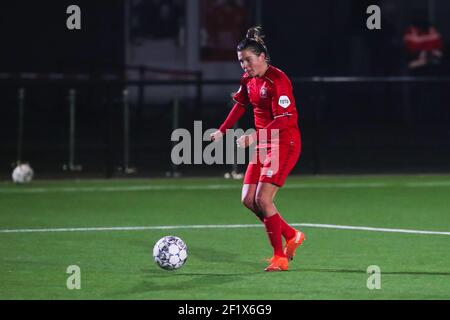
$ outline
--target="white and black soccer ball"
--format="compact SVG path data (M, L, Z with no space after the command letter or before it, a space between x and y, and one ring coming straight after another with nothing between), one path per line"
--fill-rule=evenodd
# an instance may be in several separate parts
M178 237L174 236L165 236L158 241L155 245L153 249L153 255L154 259L158 266L166 270L175 270L180 268L186 263L188 255L187 247L184 241Z
M24 183L28 183L33 179L34 173L33 169L31 168L29 164L24 163L16 166L16 167L13 171L12 175L12 179L14 183L18 183L22 184Z

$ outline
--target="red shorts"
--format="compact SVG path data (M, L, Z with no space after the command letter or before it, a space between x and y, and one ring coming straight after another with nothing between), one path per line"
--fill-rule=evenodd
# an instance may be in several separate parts
M301 144L300 140L292 140L286 144L281 144L275 148L273 147L256 149L246 171L244 179L244 184L256 184L259 182L264 182L273 184L279 187L283 186L286 179L289 174L295 166L300 156L301 150Z

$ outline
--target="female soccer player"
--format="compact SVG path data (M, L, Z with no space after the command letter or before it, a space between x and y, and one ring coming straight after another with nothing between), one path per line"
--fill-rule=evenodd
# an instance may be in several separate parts
M226 119L217 131L211 134L211 140L216 141L222 138L228 128L229 130L245 112L249 104L253 107L256 131L253 135L244 135L237 140L238 147L246 148L257 141L255 156L246 169L242 193L242 203L249 209L256 214L265 225L266 231L273 249L273 256L268 267L264 271L283 271L288 269L288 261L293 259L297 247L301 244L305 237L303 233L289 226L281 216L274 204L275 195L299 159L301 148L301 138L297 121L298 116L290 80L283 72L270 64L269 54L261 35L261 27L252 27L248 31L245 39L240 42L237 47L237 57L244 71L239 90L233 97L235 104ZM282 235L286 242L283 249Z

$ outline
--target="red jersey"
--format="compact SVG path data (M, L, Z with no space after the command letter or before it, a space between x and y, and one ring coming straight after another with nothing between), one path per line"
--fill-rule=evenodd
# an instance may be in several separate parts
M254 113L255 126L258 131L262 129L267 129L270 135L270 129L279 129L279 144L290 143L291 140L296 140L300 139L300 135L298 125L298 114L296 106L291 82L284 72L270 65L264 75L260 77L251 77L246 73L243 74L239 90L233 97L237 105L233 109L228 118L220 128L222 132L232 127L237 120L242 116L247 106L251 105ZM276 142L273 139L267 143ZM260 143L258 147L263 147Z

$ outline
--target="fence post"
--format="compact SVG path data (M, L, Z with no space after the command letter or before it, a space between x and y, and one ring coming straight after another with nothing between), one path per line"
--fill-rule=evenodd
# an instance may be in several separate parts
M124 142L123 159L123 172L127 174L134 173L136 172L136 169L129 166L129 125L130 121L129 114L128 91L127 88L122 91L123 113L124 137L123 144Z
M24 107L25 93L25 89L23 88L19 88L18 93L18 106L19 110L18 125L18 133L17 150L16 165L20 164L22 162L23 142L24 119Z
M238 170L239 168L237 163L238 159L238 148L236 143L233 143L233 147L234 149L233 153L234 159L233 163L231 166L231 172L227 172L223 175L225 179L231 179L229 178L236 179L242 179L243 177L243 173L239 173ZM236 121L236 122L233 127L233 130L236 131L239 127L239 121ZM231 108L233 107L233 102L230 102ZM225 139L225 136L222 138Z
M203 82L203 76L201 71L200 71L196 73L196 97L197 95L196 104L196 116L197 120L202 118L203 104L203 85L202 80Z
M172 130L174 131L179 128L179 98L175 97L173 101L172 110ZM176 178L181 176L181 174L178 170L178 166L171 162L171 171L166 175L168 176ZM172 149L176 144L176 142L172 142Z
M322 103L325 98L320 94L315 93L314 97L314 101L313 106L314 110L313 127L312 148L313 166L313 174L319 174L321 171L321 167L319 151L320 143L320 132L319 128L320 122L320 111Z
M68 164L63 165L63 170L74 171L81 171L83 166L79 165L75 165L75 146L76 124L76 90L70 88L68 97L69 105L69 160Z
M105 153L105 178L109 179L109 178L113 177L114 173L114 164L113 157L114 159L113 140L113 134L114 130L113 125L113 112L111 92L111 85L105 84L103 88L104 90L103 102L103 106L105 110L104 113L106 118L105 121L105 149L104 147Z
M141 119L142 111L144 105L144 101L145 95L144 97L145 91L144 93L145 88L143 84L143 82L145 79L145 68L144 66L140 66L139 69L139 76L138 95L138 102L137 115L138 113L137 119L139 120Z
M76 96L76 92L74 89L70 89L69 92L69 101L70 115L69 142L69 167L70 169L74 167L75 153L75 127L76 123L75 114Z

